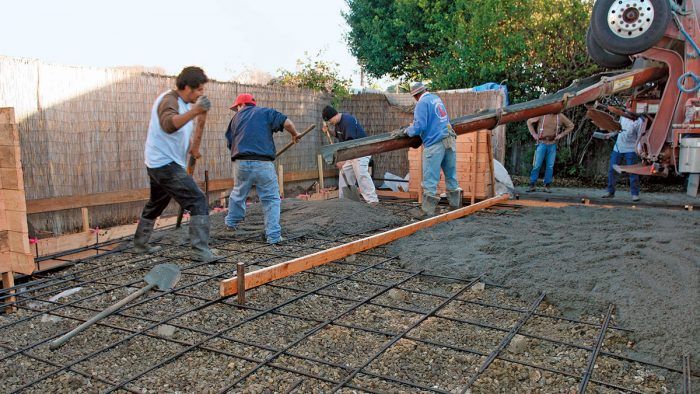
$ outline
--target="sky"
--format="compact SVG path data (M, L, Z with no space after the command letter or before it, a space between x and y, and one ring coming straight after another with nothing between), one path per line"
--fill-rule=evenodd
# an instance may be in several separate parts
M197 65L203 68L210 78L227 81L246 70L259 69L277 76L279 69L296 70L296 60L306 58L305 52L315 58L320 51L320 59L339 64L340 75L353 80L353 87L360 87L359 67L343 39L349 28L340 12L348 9L345 0L123 0L112 1L90 0L14 0L3 2L2 9L4 17L0 27L0 55L38 59L52 63L100 67L133 66L160 67L170 74L177 74L184 66Z

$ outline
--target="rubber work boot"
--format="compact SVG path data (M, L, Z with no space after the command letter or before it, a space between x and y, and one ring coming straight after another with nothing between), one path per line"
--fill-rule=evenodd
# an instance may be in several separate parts
M190 217L189 227L189 231L191 243L191 246L193 250L192 256L194 260L205 262L210 262L220 258L220 256L214 255L209 247L209 236L210 230L209 215L196 215Z
M455 190L447 192L447 197L449 206L453 210L461 208L463 203L463 190L460 188Z
M440 201L440 197L427 194L424 194L421 208L424 214L429 217L434 215L437 205Z
M530 184L528 188L527 187L526 192L535 192L536 190L535 184Z
M152 246L148 244L153 231L155 223L155 220L148 219L141 217L138 223L133 242L133 251L140 254L148 254L157 252L161 250L162 246Z

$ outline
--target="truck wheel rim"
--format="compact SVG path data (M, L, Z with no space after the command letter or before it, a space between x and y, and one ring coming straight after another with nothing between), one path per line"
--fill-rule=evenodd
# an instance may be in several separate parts
M616 0L610 7L608 13L608 26L613 33L618 36L624 38L636 38L646 33L653 23L654 17L654 7L650 0Z

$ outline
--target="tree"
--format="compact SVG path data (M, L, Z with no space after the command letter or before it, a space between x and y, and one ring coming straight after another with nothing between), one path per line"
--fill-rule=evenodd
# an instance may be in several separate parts
M350 95L350 80L342 78L339 74L337 63L330 63L319 59L320 53L314 59L306 53L306 59L297 61L297 71L280 70L280 76L272 80L270 83L288 86L292 86L311 89L315 91L324 92L328 93L334 96L334 100L339 100Z
M397 79L429 81L432 89L451 89L475 86L487 82L505 82L509 89L510 101L514 103L535 99L543 92L551 93L569 85L572 81L602 71L588 57L585 45L585 36L593 0L347 0L349 11L343 15L351 29L346 38L352 53L370 76L378 78L387 75ZM530 143L531 139L523 122L512 125L508 134L508 145L521 142ZM573 149L570 155L559 155L560 163L572 169L578 150ZM588 139L585 131L577 134L582 147ZM572 140L569 147L578 147L578 140Z
M440 89L460 88L478 85L485 82L498 82L506 80L514 102L536 98L542 90L550 92L562 88L575 79L595 73L599 68L588 59L584 41L592 0L586 0L371 0L348 0L349 11L343 15L351 28L347 38L351 51L371 76L378 78L387 75L397 79L430 80L433 88Z

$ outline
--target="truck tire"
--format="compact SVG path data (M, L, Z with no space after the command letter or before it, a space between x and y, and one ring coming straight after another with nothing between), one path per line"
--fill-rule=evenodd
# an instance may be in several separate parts
M658 42L663 36L671 17L671 12L668 0L597 0L593 8L590 24L593 37L600 47L614 54L625 55L630 55L642 52L648 49Z
M602 48L595 40L592 35L590 26L586 34L586 45L589 56L595 63L602 67L613 69L628 67L633 63L629 56L625 55L614 54Z

